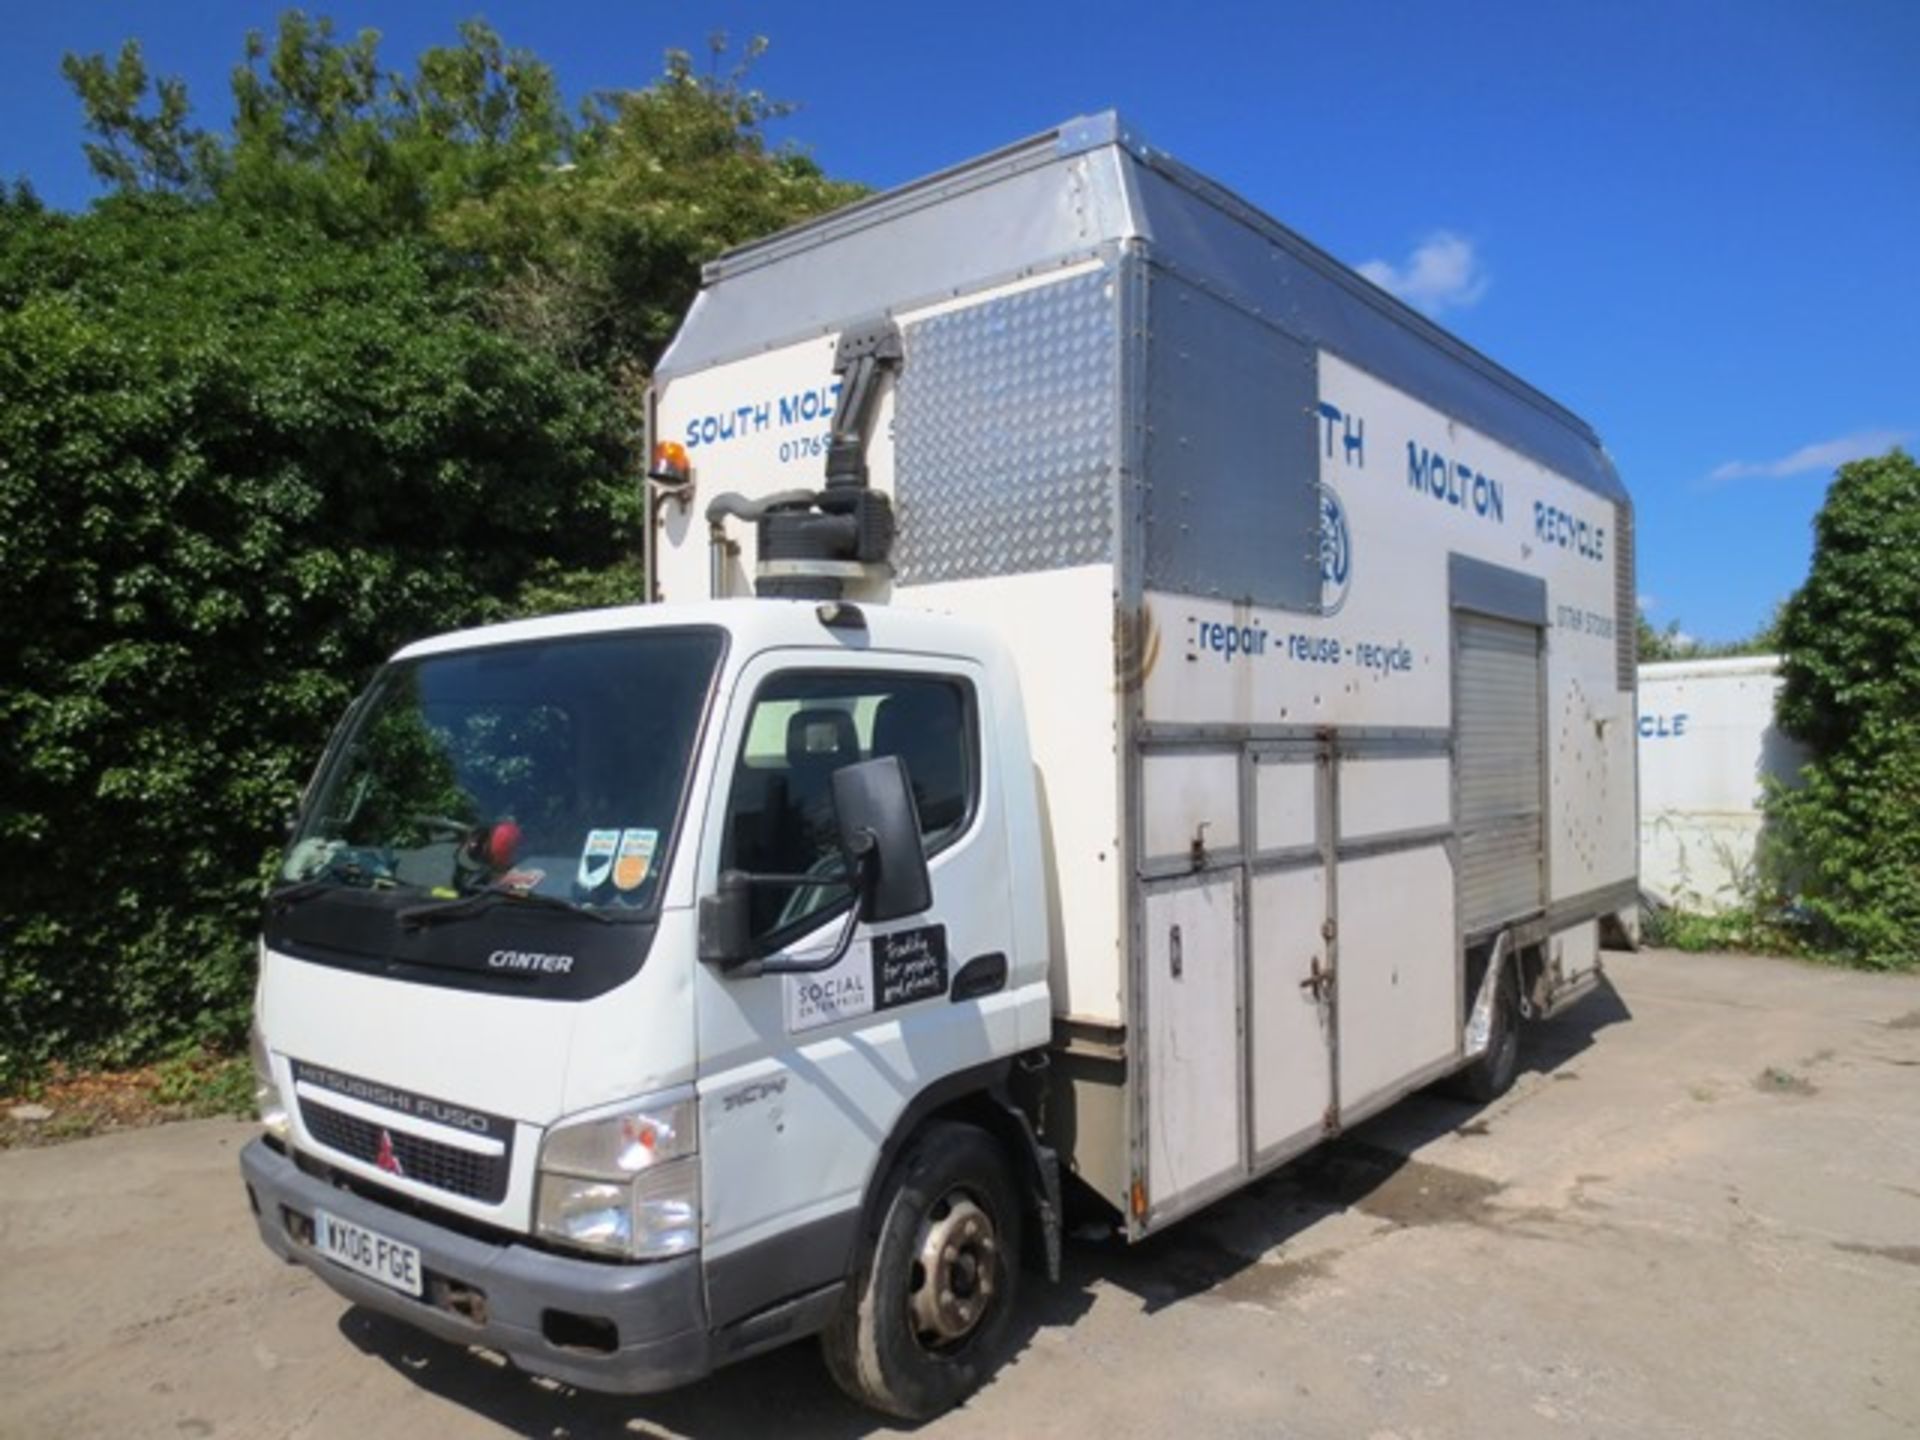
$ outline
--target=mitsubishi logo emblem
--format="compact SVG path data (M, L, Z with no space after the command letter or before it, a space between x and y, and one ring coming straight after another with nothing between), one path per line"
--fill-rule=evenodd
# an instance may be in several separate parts
M382 1128L378 1150L375 1157L375 1163L382 1171L398 1176L404 1177L405 1173L395 1153L390 1132Z

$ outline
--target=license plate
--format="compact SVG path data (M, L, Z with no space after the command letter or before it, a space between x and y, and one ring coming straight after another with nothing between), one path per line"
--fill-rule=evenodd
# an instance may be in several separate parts
M327 1258L393 1289L417 1297L423 1294L421 1259L419 1249L316 1209L314 1217L314 1246Z

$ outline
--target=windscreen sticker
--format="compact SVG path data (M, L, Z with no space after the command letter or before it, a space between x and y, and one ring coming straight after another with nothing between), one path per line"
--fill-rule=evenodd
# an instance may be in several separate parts
M657 845L658 831L651 829L628 829L622 832L613 869L614 886L623 891L636 889L646 880Z
M593 829L588 834L579 865L577 882L580 887L590 891L598 888L606 882L612 871L621 831L615 829Z

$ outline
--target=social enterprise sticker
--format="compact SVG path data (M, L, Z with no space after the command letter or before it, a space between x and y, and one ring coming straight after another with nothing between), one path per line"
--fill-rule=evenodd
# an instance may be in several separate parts
M628 829L622 832L613 869L613 880L616 887L624 891L636 889L644 882L651 870L651 862L657 846L658 832L652 829Z

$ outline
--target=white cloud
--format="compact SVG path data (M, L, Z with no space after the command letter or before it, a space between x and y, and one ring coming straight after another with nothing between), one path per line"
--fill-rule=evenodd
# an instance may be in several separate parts
M1910 432L1880 429L1856 432L1831 439L1806 445L1782 457L1769 461L1729 461L1712 470L1707 478L1718 481L1752 478L1785 478L1812 473L1827 473L1850 461L1878 455L1910 438Z
M1637 608L1643 612L1651 612L1657 609L1659 605L1658 597L1643 593L1637 596Z
M1469 307L1483 298L1491 281L1476 254L1472 240L1445 230L1434 232L1415 247L1403 267L1381 259L1367 260L1357 267L1358 273L1428 314L1437 315L1448 309Z

